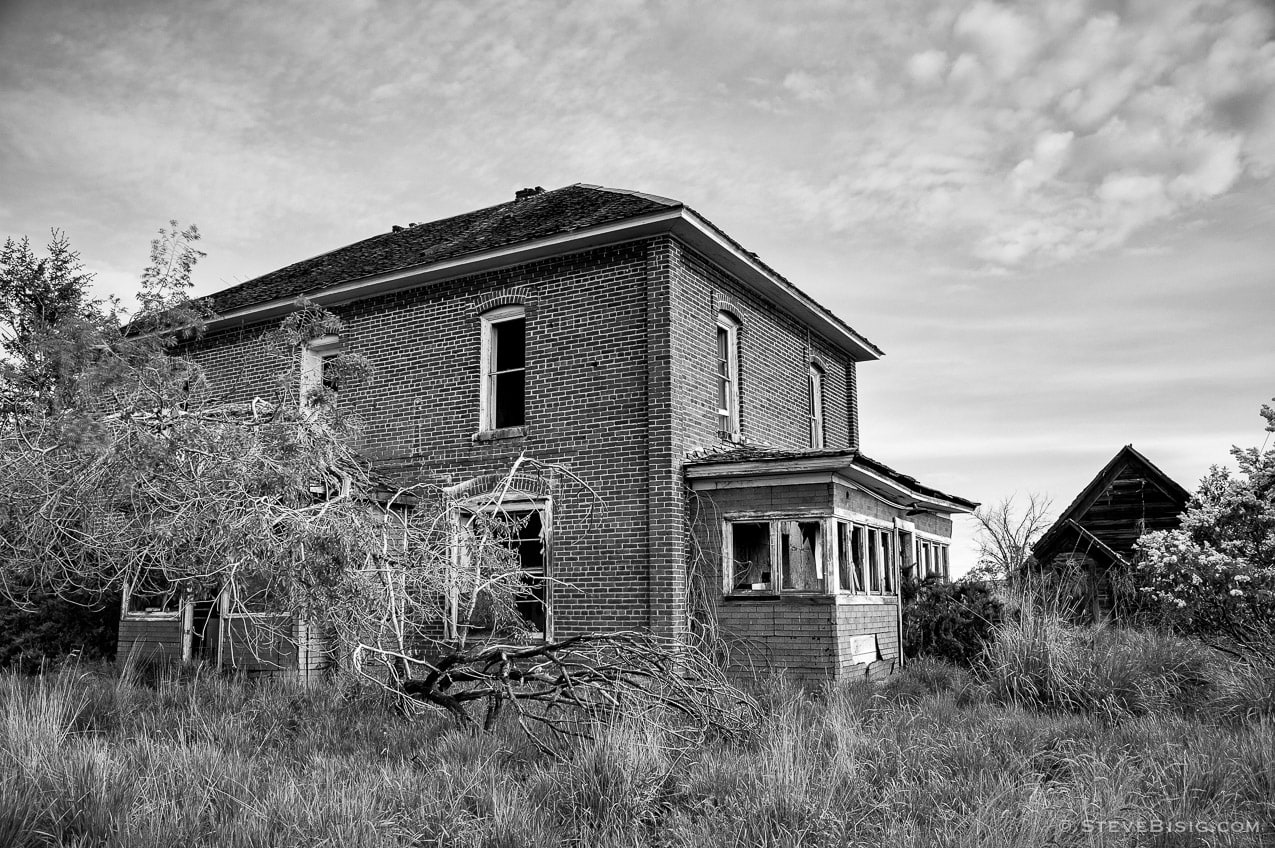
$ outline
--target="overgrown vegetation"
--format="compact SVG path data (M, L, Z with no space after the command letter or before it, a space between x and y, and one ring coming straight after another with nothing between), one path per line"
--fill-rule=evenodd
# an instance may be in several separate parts
M1250 666L1232 665L1155 636L1112 632L1108 643L1062 638L1067 653L1043 658L1021 650L1020 636L994 651L1001 661L988 681L955 666L922 659L882 688L859 683L809 693L778 679L763 681L765 719L744 738L689 743L647 721L618 720L555 756L538 749L507 719L479 737L456 731L441 715L416 723L334 688L273 683L250 686L215 675L67 669L38 678L0 677L0 843L21 848L51 845L153 846L264 846L337 844L345 846L893 845L916 846L1133 845L1135 836L1100 834L1084 823L1173 821L1269 823L1275 819L1275 686ZM1253 833L1215 844L1261 844ZM1079 684L1068 677L1078 669L1089 669ZM1034 686L1013 688L1008 681L1029 679ZM1056 630L1041 646L1060 644Z
M966 666L972 665L981 657L987 641L991 639L1003 615L1002 604L988 585L982 582L966 580L953 583L937 578L928 578L917 586L904 586L903 637L905 656L909 658L924 656Z
M1275 652L1275 449L1268 449L1271 434L1275 432L1275 408L1262 405L1267 444L1247 449L1231 448L1239 470L1238 477L1224 467L1214 466L1202 481L1184 513L1180 530L1149 533L1139 541L1140 562L1133 577L1144 611L1184 634L1199 638L1237 655L1270 658Z
M544 544L526 508L529 493L575 503L557 526L590 525L606 505L569 468L519 456L508 468L454 486L423 469L385 480L362 455L359 421L338 403L340 387L368 377L367 361L349 353L320 358L313 345L341 333L339 318L302 298L275 329L253 340L263 360L278 367L273 392L231 403L216 395L197 360L181 354L213 316L189 294L199 231L173 224L155 239L134 312L125 323L117 304L93 301L78 256L57 232L42 258L26 242L7 241L0 253L0 597L22 616L81 608L76 634L46 615L40 632L63 637L60 645L41 638L14 650L63 652L107 639L86 611L109 609L122 596L133 611L165 612L192 622L196 604L241 618L242 648L250 652L294 640L323 655L328 668L400 698L442 708L465 730L490 723L505 709L547 746L585 732L597 717L653 701L697 722L697 733L746 725L755 711L750 700L728 685L705 653L639 633L602 633L542 643L544 605L538 627L519 608L534 608L547 580L523 570L519 552L527 543Z

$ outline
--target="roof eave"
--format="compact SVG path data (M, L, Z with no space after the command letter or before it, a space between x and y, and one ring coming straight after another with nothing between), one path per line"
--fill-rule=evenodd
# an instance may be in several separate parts
M730 480L755 479L759 485L766 485L769 478L825 472L857 487L866 488L882 496L893 499L902 505L948 515L971 513L978 504L923 493L901 482L855 462L853 457L826 456L794 458L690 463L685 468L685 475L693 490L699 482Z
M367 298L533 261L666 234L677 236L779 307L819 331L855 361L877 360L884 353L794 286L772 272L697 214L680 206L598 226L347 281L302 294L318 304L329 307ZM208 330L244 325L282 317L295 309L297 294L227 311L207 323Z

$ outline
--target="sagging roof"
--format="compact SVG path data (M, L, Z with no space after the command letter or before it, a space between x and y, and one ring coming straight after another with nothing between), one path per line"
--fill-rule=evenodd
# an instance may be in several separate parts
M849 476L862 484L880 483L892 488L896 496L905 495L922 504L954 512L971 512L979 506L977 502L943 492L927 485L853 449L783 449L754 445L739 445L720 450L699 451L689 456L685 462L686 476L689 481L716 478L757 476L761 477L809 471L829 471Z
M515 200L439 220L402 227L296 263L210 295L202 300L221 317L209 323L210 327L233 320L260 319L286 313L295 299L303 295L327 305L466 274L662 233L670 233L681 238L784 309L825 331L831 341L860 361L879 358L884 352L698 213L676 200L638 192L585 184L576 184L550 191L522 191Z

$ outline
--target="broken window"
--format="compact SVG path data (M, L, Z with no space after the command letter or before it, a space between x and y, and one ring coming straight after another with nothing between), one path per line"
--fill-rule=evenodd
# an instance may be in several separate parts
M861 593L865 590L860 569L860 560L857 554L857 543L859 528L845 521L837 521L837 549L840 586L842 590Z
M180 613L182 598L179 586L169 580L162 572L146 570L141 573L125 587L125 597L124 606L125 612L131 614L176 616Z
M516 549L524 589L516 601L516 610L525 623L528 630L543 637L547 634L547 618L548 606L544 528L542 514L538 511L532 511L515 517L519 526L510 543L511 547Z
M773 591L770 539L770 522L738 522L731 524L731 574L730 585L733 591Z
M896 554L893 530L845 521L837 521L837 554L839 567L840 589L845 592L881 594L896 594L897 582L895 571Z
M922 579L933 577L948 579L950 575L949 546L944 543L918 538L916 542L917 567L918 573Z
M882 556L883 591L887 594L893 594L895 590L894 570L895 566L894 547L894 536L891 530L881 530Z
M460 523L455 562L463 579L456 585L456 593L448 600L454 625L462 625L473 631L490 631L498 627L498 618L507 622L510 611L497 612L490 595L475 585L496 575L511 575L516 568L519 585L514 592L512 612L521 619L519 628L534 637L546 638L549 624L549 602L545 513L538 509L499 510L469 515ZM476 557L484 559L493 573L477 574L471 569ZM497 546L495 551L482 546L493 543ZM479 522L483 523L484 529L476 529Z
M739 406L738 349L738 322L725 312L719 314L717 324L717 362L716 375L719 430L728 438L738 437L740 433Z
M812 592L822 591L823 585L822 555L820 541L820 521L779 521L782 588L789 591Z
M810 419L809 423L810 431L810 448L820 449L825 446L824 429L823 394L823 370L816 364L812 363L809 368L808 377L808 404Z
M870 593L877 594L881 593L881 578L882 556L880 541L881 531L876 528L868 528L867 533L869 587Z
M482 317L482 365L481 426L484 430L500 429L521 426L526 423L526 325L524 308L520 305L511 305L492 310Z

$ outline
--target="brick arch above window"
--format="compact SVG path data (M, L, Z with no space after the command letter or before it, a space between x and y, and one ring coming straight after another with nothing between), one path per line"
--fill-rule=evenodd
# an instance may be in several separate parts
M491 498L498 495L506 500L547 499L553 495L553 480L538 474L517 473L511 477L501 474L488 474L468 479L448 488L448 493L453 497L459 499L478 499Z
M744 311L732 301L726 298L718 298L714 304L717 315L724 315L728 317L741 327L744 323Z
M498 292L490 293L477 300L473 307L473 314L480 315L503 306L519 305L530 310L534 307L535 300L533 292L527 286L519 286Z

